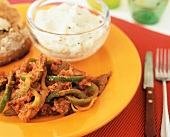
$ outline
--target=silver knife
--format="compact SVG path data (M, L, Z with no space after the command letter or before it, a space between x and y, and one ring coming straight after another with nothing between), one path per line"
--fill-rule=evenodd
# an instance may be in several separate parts
M152 137L156 136L155 124L155 120L154 105L154 82L153 65L152 52L147 52L146 54L144 68L144 79L143 88L145 89L146 93L146 107L145 124L145 135L148 137Z

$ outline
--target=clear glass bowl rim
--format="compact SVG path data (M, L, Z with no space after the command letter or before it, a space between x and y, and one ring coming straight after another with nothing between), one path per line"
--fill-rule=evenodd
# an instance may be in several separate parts
M27 21L27 23L33 28L37 30L48 34L59 35L71 36L76 35L80 35L92 32L102 27L109 21L110 21L110 13L108 8L105 3L100 0L94 0L97 2L101 5L103 11L104 9L105 13L105 14L103 22L98 26L93 29L80 33L72 34L68 34L56 33L47 31L40 28L36 25L35 24L32 17L34 10L42 6L40 5L42 4L47 1L45 0L36 0L38 1L34 1L30 6L27 11L27 17L26 15ZM56 1L54 0L48 0L48 3L56 3Z

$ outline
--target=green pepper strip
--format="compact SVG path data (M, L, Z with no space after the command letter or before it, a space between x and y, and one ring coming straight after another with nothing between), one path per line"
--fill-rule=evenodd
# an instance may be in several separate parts
M8 79L8 83L6 84L6 88L3 95L1 100L0 103L0 111L1 113L4 109L6 105L6 104L8 101L11 95L12 89L13 88L11 88L13 84L12 85L13 77L14 76L12 71L10 71L9 74Z
M29 61L30 62L36 62L38 60L34 58L30 58Z
M31 62L36 62L38 60L34 58L28 58L30 59L26 59L22 64L21 66L21 70L20 74L21 72L20 77L22 81L25 81L25 75L23 75L24 69L25 67L26 69L30 61Z
M20 75L21 80L24 81L26 80L26 76L22 73ZM32 79L32 77L33 76L29 75L30 79Z
M87 96L81 91L77 89L66 89L68 90L63 90L54 92L49 95L46 100L46 102L50 102L51 99L55 97L59 97L72 94L78 97L79 98L87 98Z
M24 72L24 68L28 68L27 67L30 61L31 62L36 62L38 60L34 58L28 58L30 59L26 59L21 65L21 72Z
M86 76L66 76L68 77L64 76L49 76L48 75L47 80L51 81L55 81L68 82L79 82L83 80Z
M40 94L35 90L36 89L31 88L30 87L31 91L35 97L33 103L31 104L31 108L34 108L38 106L40 102L41 98Z
M93 92L93 95L85 99L81 98L81 99L76 98L72 96L66 96L65 98L73 104L75 105L84 106L90 103L94 98L98 96L99 89L98 88L96 85L97 84L92 83L90 87L87 88L88 92Z
M13 94L12 99L17 98L19 98L25 95L26 94L30 87L31 81L30 80L30 76L28 73L25 77L25 80L24 85Z
M36 62L38 60L34 58L28 58L30 59L26 59L22 64L21 67L21 72L20 77L22 81L26 81L24 80L26 79L24 74L23 73L23 69L22 68L27 68L27 67L30 61L31 62Z
M8 116L12 116L17 115L17 114L14 109L10 108L9 108L3 112L3 115Z

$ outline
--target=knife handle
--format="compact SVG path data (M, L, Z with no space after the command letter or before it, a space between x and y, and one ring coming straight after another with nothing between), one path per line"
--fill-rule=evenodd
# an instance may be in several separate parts
M155 125L155 120L154 105L154 95L153 88L149 87L147 87L146 90L146 114L145 119L146 117L145 122L145 135L148 137L152 137L156 136Z

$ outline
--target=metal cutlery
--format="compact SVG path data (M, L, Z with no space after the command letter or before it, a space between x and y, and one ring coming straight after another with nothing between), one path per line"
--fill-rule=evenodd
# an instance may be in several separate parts
M146 55L145 59L144 72L144 80L143 87L146 91L146 108L145 125L145 135L148 137L154 137L156 135L155 124L154 102L155 102L154 99L154 82L153 65L152 52L147 52Z
M156 63L155 72L155 76L157 80L162 81L163 85L163 112L162 116L161 131L161 137L170 137L170 128L169 117L168 110L167 93L167 87L166 82L170 80L170 50L168 50L168 54L167 56L167 51L166 49L162 50L164 49L157 49L156 54Z

